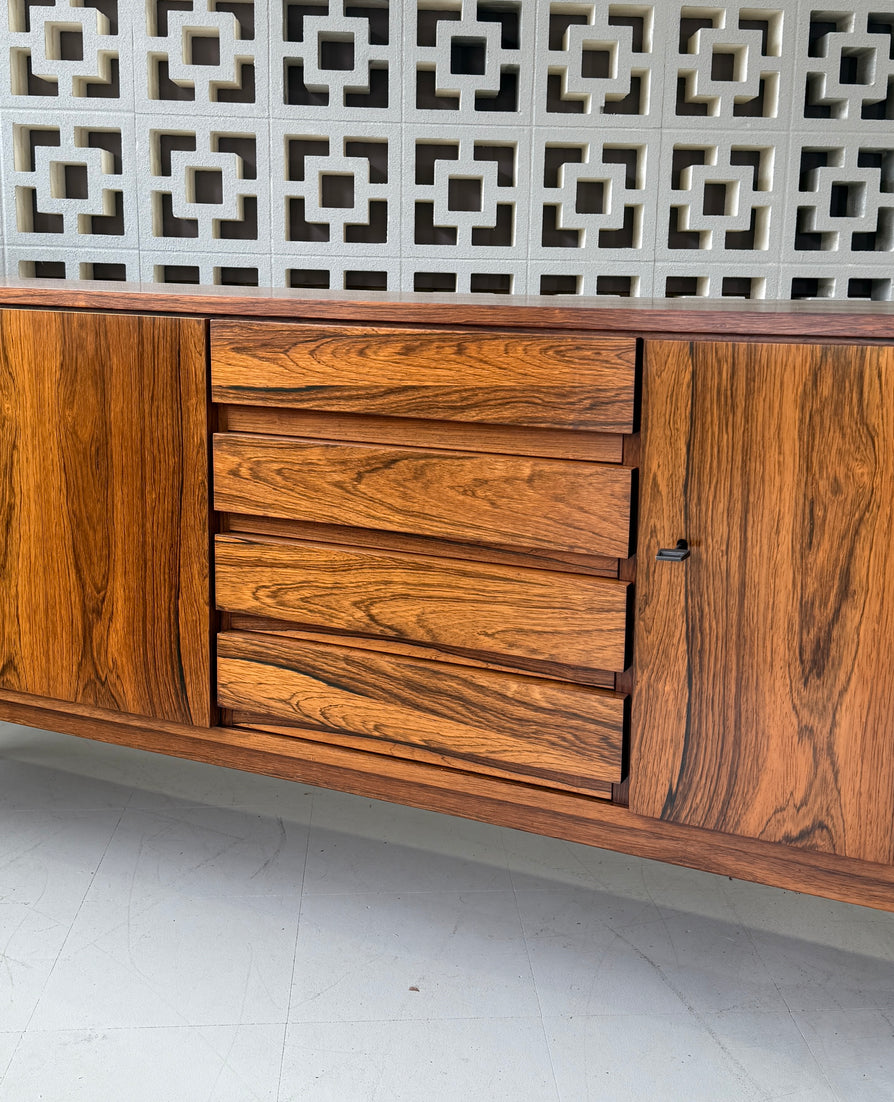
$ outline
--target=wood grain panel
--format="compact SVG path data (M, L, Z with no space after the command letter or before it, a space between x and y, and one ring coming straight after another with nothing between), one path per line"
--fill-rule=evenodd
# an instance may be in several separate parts
M323 443L318 441L233 433L214 435L215 507L219 510L387 530L450 539L597 554L626 558L631 551L631 471L625 468L567 461L404 448Z
M216 402L278 406L396 416L628 433L633 431L636 343L633 338L515 332L408 329L327 325L305 325L226 320L211 322L212 396Z
M216 604L222 610L281 618L312 626L477 652L506 661L516 656L565 666L622 671L627 663L627 585L623 582L473 563L320 544L220 535L215 540Z
M220 407L219 426L220 430L372 443L401 444L466 451L487 452L616 463L623 461L625 437L621 435L560 429L524 428L513 426L434 421L410 418L322 412L307 410L225 405Z
M319 730L331 729L375 739L420 746L470 761L506 767L518 773L585 786L588 780L620 781L625 698L612 692L434 662L421 661L357 649L225 632L218 636L218 698L221 706L298 720Z
M648 346L645 406L636 687L630 808L661 818L878 862L894 861L894 756L890 753L894 696L894 349L853 347L662 343ZM655 562L655 550L681 537L690 540L693 557L684 563Z
M203 322L185 319L43 313L11 310L0 313L0 523L4 536L0 558L0 686L32 694L186 722L209 724L211 715L208 453Z

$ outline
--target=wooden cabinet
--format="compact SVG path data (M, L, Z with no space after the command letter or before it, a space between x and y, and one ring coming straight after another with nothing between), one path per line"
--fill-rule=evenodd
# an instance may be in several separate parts
M0 688L119 712L202 725L211 722L207 539L208 514L203 323L187 319L7 310L0 312L0 503L3 543L0 558Z
M634 701L631 808L661 819L880 862L894 861L894 348L849 345L728 343L649 342L646 353L636 649L639 674ZM656 561L656 551L680 538L688 539L692 555L682 562Z
M0 717L407 803L894 910L894 307L732 303L606 304L386 297L367 302L232 290L155 292L25 284L3 288L0 334L3 548L0 582ZM655 557L685 539L685 557Z
M215 541L216 601L224 616L218 643L218 701L234 726L338 744L606 797L623 778L629 700L615 682L630 663L630 584L618 576L632 550L634 473L623 460L623 439L633 429L637 346L630 338L332 326L221 322L211 328L211 378L221 429L214 437L214 500L224 531Z

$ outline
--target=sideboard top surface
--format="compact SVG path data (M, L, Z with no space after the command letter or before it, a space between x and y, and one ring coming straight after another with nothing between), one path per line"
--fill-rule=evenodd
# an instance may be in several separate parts
M894 302L854 301L789 301L666 299L607 299L578 296L514 296L369 292L353 297L349 292L243 287L173 285L57 280L6 280L0 287L0 306L281 319L316 319L466 326L550 328L702 337L749 336L813 339L851 339L891 341L894 337Z

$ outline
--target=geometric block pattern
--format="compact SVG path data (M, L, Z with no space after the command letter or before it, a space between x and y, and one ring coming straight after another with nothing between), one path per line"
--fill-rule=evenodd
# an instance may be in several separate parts
M672 90L674 115L688 119L723 120L730 126L738 120L762 119L761 128L766 128L767 121L780 119L784 39L783 28L787 14L779 4L762 7L746 3L726 5L715 9L686 9L680 22L675 85ZM790 6L789 19L797 9ZM742 130L750 125L743 121Z
M806 107L813 117L856 120L865 119L891 119L894 93L894 14L889 5L875 5L875 10L856 12L852 10L812 12L810 19L811 46L807 66ZM887 6L888 12L876 10Z
M358 6L346 0L333 0L327 5L291 3L286 0L283 9L282 34L271 35L271 72L276 75L271 84L271 115L285 118L325 116L345 119L359 117L374 119L378 116L400 118L400 8L387 5Z
M712 4L599 0L162 0L9 0L0 10L0 261L9 276L434 293L869 299L894 298L894 9L890 0L860 0L825 8L793 0L734 0Z
M149 0L146 19L137 21L135 59L138 75L135 87L137 103L160 113L181 113L186 110L218 116L259 115L266 111L267 56L266 7L247 2L233 3L221 0ZM263 25L256 25L260 14Z
M267 144L260 151L257 130L250 126L240 131L232 123L226 130L217 128L213 119L203 119L192 116L162 116L143 131L145 145L142 177L138 182L140 211L141 244L153 250L181 250L184 238L192 240L199 252L209 249L219 256L256 255L266 252L269 239L269 181L266 162Z
M78 6L65 0L50 7L36 6L25 0L12 0L3 16L4 60L1 66L4 96L21 97L20 106L31 96L58 97L57 108L65 106L66 97L116 98L121 48L124 40L105 12L94 6Z

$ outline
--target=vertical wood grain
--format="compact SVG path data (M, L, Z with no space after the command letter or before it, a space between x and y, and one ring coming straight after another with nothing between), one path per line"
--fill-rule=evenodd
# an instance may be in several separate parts
M0 560L0 687L47 697L177 721L208 725L211 717L208 551L208 471L204 322L184 319L10 311L0 312L0 522L4 536Z
M638 618L635 646L638 680L633 706L631 809L667 820L881 862L894 860L894 368L894 350L876 347L653 342L647 346ZM684 563L655 562L655 552L682 537L691 541L692 557Z

